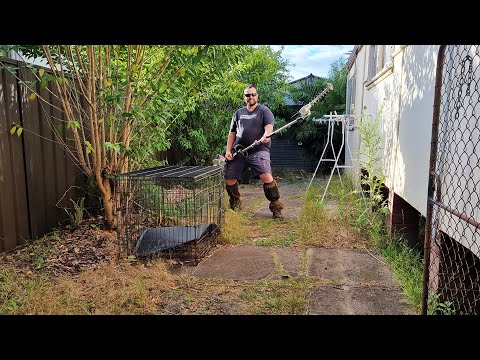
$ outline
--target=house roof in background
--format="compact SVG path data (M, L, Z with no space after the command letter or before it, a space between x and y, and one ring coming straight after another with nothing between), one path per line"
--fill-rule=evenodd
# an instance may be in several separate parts
M299 86L304 83L308 83L313 82L321 77L313 75L313 73L310 73L310 74L306 76L296 80L290 82L290 84L297 86Z
M306 84L315 82L316 80L322 78L318 76L312 74L311 72L310 74L304 77L295 80L290 82L290 84L291 84L298 88L303 85ZM292 98L291 97L290 98L288 92L284 97L285 103L286 105L291 106L300 106L303 104L294 102Z
M345 65L346 69L349 71L353 64L355 59L358 53L363 46L364 45L355 45L350 55L350 56Z

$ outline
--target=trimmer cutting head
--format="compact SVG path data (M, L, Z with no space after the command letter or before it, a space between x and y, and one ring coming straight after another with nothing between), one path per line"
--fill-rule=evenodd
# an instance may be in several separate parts
M232 155L235 157L237 155L242 155L245 159L248 155L248 152L244 150L246 148L242 145L240 144L236 144L233 146L233 150L234 150Z

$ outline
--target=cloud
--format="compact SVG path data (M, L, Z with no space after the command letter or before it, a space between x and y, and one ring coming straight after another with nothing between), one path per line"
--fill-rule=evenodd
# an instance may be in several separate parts
M293 81L294 80L307 76L311 73L317 76L327 77L332 63L340 58L353 49L354 45L285 45L281 56L288 61L290 65L288 68ZM281 45L271 45L271 48L276 51L280 50Z

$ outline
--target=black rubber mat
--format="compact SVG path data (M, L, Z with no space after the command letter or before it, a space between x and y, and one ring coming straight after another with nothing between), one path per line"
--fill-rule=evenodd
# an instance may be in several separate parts
M215 229L216 224L201 224L196 226L176 226L172 227L150 228L145 230L140 237L140 238L136 245L135 254L139 257L151 255L164 250L171 249L191 241L197 240L206 235L206 233Z

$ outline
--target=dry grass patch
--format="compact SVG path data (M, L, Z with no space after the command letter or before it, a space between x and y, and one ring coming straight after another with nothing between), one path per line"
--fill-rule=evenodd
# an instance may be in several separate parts
M165 295L163 305L160 311L163 314L172 315L203 315L224 314L228 315L241 314L247 314L244 309L244 304L239 300L241 288L238 283L232 280L220 279L201 279L188 276L178 277L176 286L171 288Z
M213 279L185 278L177 283L177 287L168 293L167 305L160 310L165 314L190 315L207 315L211 314L238 315L268 314L272 315L303 314L308 313L308 298L310 290L315 286L315 281L300 279L289 279L257 281L239 281L220 279Z
M97 220L93 219L82 224L76 229L66 229L63 233L54 232L0 256L0 314L157 314L162 304L162 292L175 285L175 277L168 272L166 265L161 259L149 262L115 262L115 232L102 230Z
M56 290L61 297L73 304L80 302L85 313L94 314L158 314L163 300L163 294L175 285L175 277L168 272L165 264L160 259L150 262L133 265L127 264L109 264L100 271L87 271L79 275L75 282L68 278L59 279Z
M175 285L175 277L168 272L165 264L159 260L143 264L139 263L134 265L109 263L97 269L84 271L77 275L62 275L58 277L49 278L41 274L26 275L13 269L3 270L0 274L1 285L0 290L4 304L0 308L0 313L9 314L158 314L162 303L162 294Z

